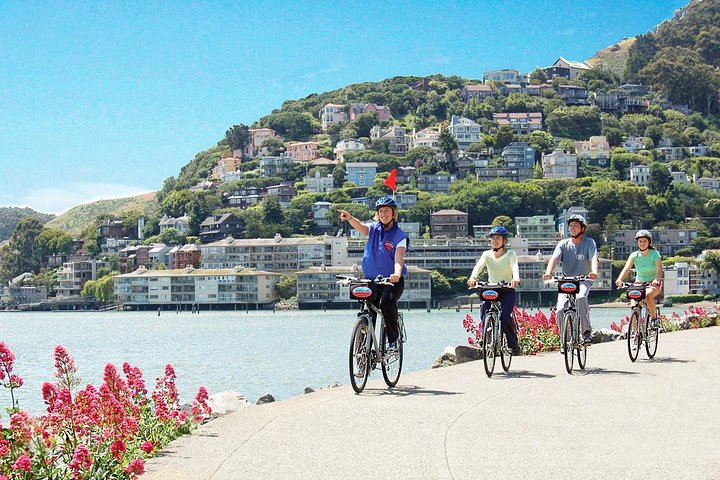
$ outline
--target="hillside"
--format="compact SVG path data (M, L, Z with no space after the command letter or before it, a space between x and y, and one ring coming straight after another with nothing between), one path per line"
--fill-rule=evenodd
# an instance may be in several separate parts
M18 222L24 218L30 216L38 218L42 223L46 223L54 218L54 215L42 213L36 211L30 208L10 207L0 207L0 242L9 238L14 230Z
M83 227L94 221L98 215L121 215L123 212L135 210L151 215L155 210L157 206L156 200L156 192L151 192L131 197L102 200L77 206L48 222L47 226L59 229L67 232L73 235L79 234Z
M625 68L629 55L630 49L637 39L633 37L631 38L626 38L610 46L595 53L593 56L586 60L586 63L596 68L600 67L608 70L617 75L618 77L623 78Z

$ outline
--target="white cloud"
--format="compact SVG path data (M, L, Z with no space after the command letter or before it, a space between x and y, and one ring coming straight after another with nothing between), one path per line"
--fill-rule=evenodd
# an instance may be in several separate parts
M61 214L76 206L98 200L120 198L138 195L152 191L147 188L135 185L130 185L111 183L94 183L80 182L82 183L66 184L61 188L38 188L25 195L21 195L10 202L22 207L26 206L43 213Z
M560 36L572 36L576 34L576 29L572 28L567 28L569 29L559 30L555 32L555 33Z

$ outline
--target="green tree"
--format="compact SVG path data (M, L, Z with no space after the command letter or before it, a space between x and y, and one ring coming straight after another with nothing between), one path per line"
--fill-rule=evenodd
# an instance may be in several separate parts
M20 274L27 272L33 273L38 272L42 261L39 250L36 244L36 240L42 231L43 227L41 221L35 217L25 217L18 222L10 238L8 243L3 249L3 253L0 257L0 276L7 281Z
M650 164L650 176L648 185L649 191L659 194L664 194L672 189L672 178L667 167L663 163L654 162Z
M562 107L555 110L547 117L546 124L551 134L557 137L565 137L577 140L584 140L590 137L601 133L601 123L600 110L596 107Z
M499 215L494 218L491 224L493 226L500 226L505 227L508 231L512 231L513 220L509 216L505 215Z
M49 228L45 227L36 238L36 246L41 259L43 259L50 255L58 254L60 255L73 253L73 240L71 236L65 232L54 228Z
M261 149L268 149L270 156L275 156L279 155L285 151L285 144L280 138L276 137L272 137L263 141L261 145Z
M275 286L276 292L281 299L288 299L297 295L297 276L294 274L283 274Z
M450 282L446 276L441 272L437 270L431 270L431 288L434 295L432 296L443 297L449 294L452 290Z
M243 124L234 125L227 130L225 134L225 139L230 147L234 151L240 150L241 158L245 159L245 153L246 147L251 143L251 136L249 131L249 127Z
M501 151L507 146L515 140L515 136L512 131L508 126L503 126L498 129L493 141L494 147L497 151Z
M455 173L456 170L454 158L454 153L458 150L458 145L455 139L449 130L443 128L440 132L438 143L438 146L445 157L445 164L449 173Z

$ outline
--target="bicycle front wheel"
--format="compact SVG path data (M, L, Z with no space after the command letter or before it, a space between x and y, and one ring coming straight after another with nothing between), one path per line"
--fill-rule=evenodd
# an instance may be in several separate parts
M389 349L389 343L387 335L387 330L384 331L383 338L383 346L382 371L383 377L388 387L394 387L398 382L402 368L403 358L403 343L399 338L397 342L397 348L393 349Z
M349 357L349 372L352 387L356 393L362 392L366 385L369 374L370 362L367 345L369 326L368 328L369 320L367 316L361 316L358 320L353 330L350 344Z
M564 317L564 336L563 340L565 365L567 373L571 374L572 372L574 361L574 336L575 326L574 324L575 320L572 312L567 312Z
M496 356L495 322L497 321L496 315L492 313L488 313L485 320L485 325L482 342L483 356L484 368L487 376L491 377L493 373L495 364Z
M651 320L647 316L646 321L645 329L646 327L645 343L646 353L650 359L654 358L657 350L659 338L659 328L655 328L650 324Z
M633 309L628 325L627 337L628 347L628 353L631 361L635 362L638 356L641 339L640 334L640 318L638 309Z
M501 336L500 355L501 353L501 363L504 371L508 372L511 364L513 355L512 356L512 351L508 345L506 334L502 333Z
M578 364L581 370L584 370L586 365L588 347L584 343L580 343L576 349L577 358L578 360Z

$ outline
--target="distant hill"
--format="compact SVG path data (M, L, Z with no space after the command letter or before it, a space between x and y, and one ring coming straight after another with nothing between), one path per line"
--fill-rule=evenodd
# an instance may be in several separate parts
M636 37L626 38L608 47L597 52L585 62L596 68L601 67L615 73L619 78L623 78L625 68L629 55L630 48L636 42Z
M0 241L10 238L18 222L24 218L31 216L37 218L44 224L56 217L51 214L40 213L30 208L8 207L0 207Z
M47 223L47 226L59 229L67 232L73 235L79 234L84 227L95 220L98 215L105 214L120 215L124 212L128 211L135 210L148 214L152 214L157 207L156 198L156 192L151 192L131 197L103 200L80 205L73 208Z

